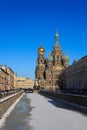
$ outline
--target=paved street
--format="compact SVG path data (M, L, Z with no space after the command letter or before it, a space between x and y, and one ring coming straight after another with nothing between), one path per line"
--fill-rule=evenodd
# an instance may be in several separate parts
M7 117L3 127L1 128L0 129L1 130L87 130L87 114L83 113L84 112L77 111L77 109L71 105L60 100L56 100L49 98L44 97L36 93L26 93L28 94L24 94L20 101L18 103L8 117Z

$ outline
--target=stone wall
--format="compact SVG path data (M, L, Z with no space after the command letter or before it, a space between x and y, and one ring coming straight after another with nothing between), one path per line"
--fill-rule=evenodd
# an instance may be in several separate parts
M62 99L71 103L77 104L78 105L87 107L87 96L85 95L78 95L72 94L60 93L52 92L44 91L40 91L40 94L48 96L51 96L57 98Z
M2 116L14 102L23 94L23 91L22 91L20 92L19 92L10 96L6 97L2 99L0 99L0 119Z

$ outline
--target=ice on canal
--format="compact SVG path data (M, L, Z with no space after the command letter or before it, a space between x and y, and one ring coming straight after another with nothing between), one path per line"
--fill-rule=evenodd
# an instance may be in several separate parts
M27 93L22 96L21 99L19 98L20 101L16 102L12 107L12 111L11 108L8 111L0 121L0 130L87 130L87 114L83 114L79 112L75 111L75 110L72 105L69 104L63 101L59 100L58 101L50 98L47 98L36 93ZM7 118L6 116L7 114Z
M31 129L28 122L29 121L30 113L30 112L32 108L30 106L30 102L29 98L26 97L26 94L22 95L8 110L3 116L0 120L0 130L29 130Z
M32 117L31 115L31 120L29 120L29 123L32 127L33 125L33 130L87 130L87 116L84 115L78 112L74 111L72 111L68 109L61 108L61 107L62 106L58 107L54 104L53 103L52 99L46 98L45 97L35 93L34 94L30 94L26 96L30 99L31 99L31 105L32 109L31 113ZM61 106L61 103L60 104Z

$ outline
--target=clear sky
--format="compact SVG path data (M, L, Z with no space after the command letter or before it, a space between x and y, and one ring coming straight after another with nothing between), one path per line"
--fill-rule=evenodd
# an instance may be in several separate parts
M47 57L48 53L51 52L55 43L55 39L54 36L56 32L57 27L60 38L59 36L59 41L64 54L68 54L70 58L70 63L71 65L74 59L78 59L87 54L87 0L0 0L0 64L4 64L12 68L14 72L21 76L29 77L33 79L34 79L34 74L36 63L37 54L37 50L40 46L40 42L42 42L42 44L45 49L45 56Z

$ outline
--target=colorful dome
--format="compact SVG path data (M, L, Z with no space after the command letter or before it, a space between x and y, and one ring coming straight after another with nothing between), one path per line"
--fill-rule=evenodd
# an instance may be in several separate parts
M68 55L64 56L63 55L63 60L67 62L69 62L69 58L70 59Z
M48 62L52 62L53 60L52 54L51 56L49 53L48 58Z
M43 47L41 45L39 49L38 47L38 52L44 52L45 51Z

